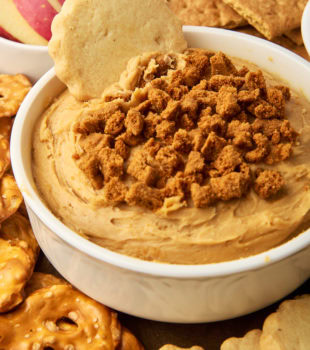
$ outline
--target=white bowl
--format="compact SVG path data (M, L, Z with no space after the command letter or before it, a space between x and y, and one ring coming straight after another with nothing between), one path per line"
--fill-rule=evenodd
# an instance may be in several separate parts
M308 1L303 13L301 25L301 30L304 43L306 49L307 49L309 56L310 54L310 1Z
M266 252L240 260L204 265L174 265L142 261L107 250L83 238L71 230L55 217L40 198L32 176L31 163L31 141L34 124L46 106L46 101L60 93L64 88L52 69L41 78L27 96L17 115L12 134L11 151L13 170L18 184L24 196L35 235L42 249L56 269L75 286L91 297L113 308L129 314L160 321L191 323L222 320L239 316L267 306L288 294L310 277L310 230L282 245ZM294 89L299 90L310 99L310 66L305 60L283 48L261 39L227 30L188 26L183 29L190 46L222 51L232 56L237 56L257 64L264 69L284 78Z
M32 82L36 81L54 65L53 61L48 53L47 46L41 46L25 44L16 42L0 37L0 66L1 68L0 73L7 74L11 74L22 73L26 75ZM18 72L15 70L18 66Z

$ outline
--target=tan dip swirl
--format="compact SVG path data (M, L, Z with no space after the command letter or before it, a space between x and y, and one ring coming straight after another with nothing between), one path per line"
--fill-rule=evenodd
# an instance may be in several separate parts
M149 53L131 59L119 82L106 90L102 98L83 102L75 100L66 89L43 114L36 126L33 139L33 173L40 192L51 211L73 230L94 242L113 251L146 260L179 264L201 264L238 259L264 251L283 243L304 230L308 226L310 202L309 180L310 148L310 104L304 97L291 91L280 82L253 65L230 59L222 53L215 53L197 49L180 54Z

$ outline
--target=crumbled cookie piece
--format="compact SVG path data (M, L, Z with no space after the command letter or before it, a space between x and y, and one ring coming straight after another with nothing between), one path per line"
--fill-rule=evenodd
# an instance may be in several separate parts
M218 95L218 99L216 107L216 112L221 116L225 118L233 117L234 116L240 112L240 107L238 103L237 94L237 89L233 87L223 85L220 89Z
M275 86L273 87L281 91L286 101L290 100L291 95L290 93L290 89L286 86L280 85Z
M256 89L250 90L240 90L238 93L238 102L243 103L250 103L256 101L260 95L260 91L257 87Z
M185 196L187 189L187 184L185 179L182 173L181 173L169 179L168 180L163 190L164 197L171 197L178 196L182 201L185 197Z
M189 153L192 147L192 138L189 133L185 130L183 129L179 129L174 135L172 146L175 150L181 153L185 153L185 154Z
M222 149L227 143L227 142L224 138L217 136L217 134L216 133L212 131L208 136L203 145L201 149L201 153L204 155L205 159L209 161L213 161L218 155Z
M80 168L84 173L86 177L90 180L92 186L96 189L100 189L103 187L104 179L102 172L100 170L100 163L98 159L93 155L89 155L79 158L78 163L78 164Z
M165 91L155 88L153 88L148 91L148 100L150 101L152 108L155 112L160 113L165 109L170 98L169 93L168 95Z
M192 87L199 83L201 79L203 79L207 76L209 65L210 67L209 57L203 53L194 50L191 54L186 57L186 65L184 70L183 71L183 79L182 79L187 86Z
M179 101L169 100L166 107L161 114L161 118L163 119L172 120L176 120L179 112L180 110L181 105Z
M161 119L159 115L152 112L149 112L145 118L144 119L144 124L143 133L144 137L148 139L149 138L154 137L156 133L156 127L161 121Z
M276 88L267 88L267 101L277 109L277 117L279 118L283 118L284 116L285 103L285 99L283 95L282 91Z
M216 74L225 75L235 75L237 74L237 70L229 58L221 52L218 52L210 58L211 70L211 75L218 75Z
M216 196L211 185L200 186L199 184L195 183L194 182L191 186L191 194L195 208L203 208L212 205L216 200Z
M186 164L184 173L187 175L192 174L198 173L203 171L205 167L204 158L200 152L195 151L191 151L189 154L188 159Z
M219 173L219 174L224 175L233 172L236 168L236 167L242 163L242 159L241 154L237 151L235 147L231 145L226 145L221 151L216 159L213 164L216 170L217 169Z
M283 161L289 158L292 152L292 144L290 143L278 143L280 144L272 145L270 152L266 158L265 159L265 163L269 165Z
M281 174L277 171L273 170L264 170L260 169L258 172L257 178L255 179L254 188L255 191L261 198L266 199L271 197L278 193L285 183L283 178Z
M167 146L160 148L155 157L159 164L165 175L170 176L174 174L183 163L182 159L178 152L174 150L175 149L171 146Z
M115 143L114 148L117 153L125 160L128 158L130 150L128 146L125 144L123 140L119 139L120 140L116 140Z
M117 178L116 177L112 177L104 186L104 195L107 202L112 205L116 205L120 203L125 201L126 194L128 189L126 185Z
M240 77L228 76L222 75L218 74L220 75L214 75L210 78L209 83L210 89L215 91L219 91L221 87L225 86L230 86L234 87L238 89L242 87L245 83L245 79Z
M138 145L143 141L143 137L140 135L134 135L130 132L126 130L125 132L121 134L116 137L116 140L121 140L127 145L131 147L137 146Z
M252 142L252 128L249 122L241 122L238 120L232 120L228 125L226 135L226 137L232 139L233 144L241 148L248 148L252 147L253 143Z
M123 167L124 165L124 161L122 157L116 152L116 150L106 147L100 150L98 154L98 159L100 164L100 168L102 173L104 176L105 181L110 181L108 180L112 177L118 177L122 176L124 171Z
M161 207L163 203L162 195L161 191L155 188L150 187L145 184L140 182L135 182L137 183L132 184L126 195L126 202L130 205L134 205L148 208L149 209L156 209Z
M258 99L247 107L247 110L251 113L256 117L262 119L277 118L278 116L277 109L269 103L266 101L262 99Z
M192 119L196 119L197 117L199 105L199 101L195 98L189 94L188 94L182 99L181 104L181 106L180 106L183 113L185 113Z
M256 71L258 72L248 72L245 76L245 83L249 91L250 90L260 89L261 93L265 93L266 91L266 84L265 79L261 70Z
M104 131L107 135L108 134L115 136L121 133L124 127L124 124L125 114L119 111L116 111L115 113L110 116L106 122Z
M195 127L196 126L195 121L192 120L188 115L189 114L185 114L181 116L180 121L180 127L188 131L193 130Z
M198 127L202 130L203 134L207 136L210 132L215 132L217 135L224 136L227 128L227 123L223 117L222 117L218 114L212 114L214 115L206 114L206 115L202 113L201 117L198 123Z
M157 125L156 126L156 137L160 139L165 140L170 136L172 136L175 132L176 127L174 121L164 120Z
M128 131L132 134L136 136L140 134L142 132L144 123L144 119L141 113L138 111L134 109L132 109L128 111L128 112L125 119L125 126L127 130Z
M156 139L153 138L151 138L144 144L143 148L149 153L151 157L155 157L155 156L161 147L161 146L160 142L154 140Z
M255 168L262 163L270 165L289 159L298 135L285 116L285 103L290 97L290 90L283 86L268 86L261 71L252 72L245 67L238 70L227 56L220 52L215 54L201 49L187 49L184 54L179 54L180 60L176 58L176 54L156 54L140 66L136 84L131 91L118 88L114 95L110 93L108 102L103 101L99 108L92 109L92 103L86 107L80 120L73 129L80 134L74 159L90 181L95 189L104 188L105 197L108 203L115 205L124 202L130 205L136 205L155 210L162 206L166 198L175 197L184 204L177 208L192 205L201 208L223 201L240 198L253 187L262 198L269 198L281 182L279 175L258 175L254 183L251 168ZM266 185L267 177L271 185ZM127 183L131 184L127 190Z
M262 161L268 154L270 150L270 147L269 142L267 137L260 133L257 133L253 135L253 140L255 143L256 147L254 150L250 151L245 154L245 159L250 163L254 163Z
M225 201L233 199L241 198L247 190L249 185L249 181L247 181L241 172L232 172L227 174L220 177L214 177L210 179L210 182L212 189L216 195L217 198Z
M295 142L298 135L298 133L293 129L288 120L283 120L280 127L280 131L281 135L284 139L290 141L288 142L293 143Z
M156 170L153 166L148 163L150 163L150 159L145 151L141 151L135 152L135 154L131 156L128 163L127 172L130 175L134 177L139 181L149 186L153 185L155 182L158 176L158 172Z

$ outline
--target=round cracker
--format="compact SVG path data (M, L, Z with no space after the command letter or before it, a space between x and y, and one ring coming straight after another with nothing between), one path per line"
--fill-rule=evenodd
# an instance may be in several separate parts
M49 43L49 52L55 62L56 75L68 86L70 91L77 99L84 100L99 97L107 86L119 80L120 73L124 70L129 59L144 52L158 51L167 52L171 51L180 52L184 50L187 45L182 32L181 24L163 0L119 0L115 1L105 0L66 0L61 11L54 19L52 26L52 38Z
M268 350L303 349L308 349L310 342L310 295L308 294L296 298L292 300L286 300L281 303L277 311L269 315L264 322L262 335L260 341L260 349Z

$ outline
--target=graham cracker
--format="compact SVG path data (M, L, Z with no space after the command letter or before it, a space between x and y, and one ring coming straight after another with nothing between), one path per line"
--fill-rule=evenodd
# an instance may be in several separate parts
M295 44L299 46L303 45L303 39L302 37L300 28L296 28L283 34L287 37Z
M208 26L212 27L235 28L246 25L247 21L229 6L225 4L222 0L167 0L167 3L170 8L178 17L184 25Z
M270 40L300 26L302 14L305 6L308 0L291 0L287 1L279 0L222 0L229 5L261 33Z

